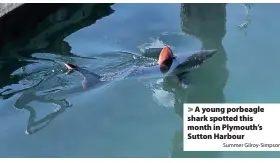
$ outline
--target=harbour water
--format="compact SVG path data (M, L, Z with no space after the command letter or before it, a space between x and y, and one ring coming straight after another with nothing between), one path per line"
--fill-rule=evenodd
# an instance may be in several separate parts
M277 14L280 8L280 4L117 4L97 6L93 4L77 4L64 7L51 15L32 33L18 41L10 43L9 48L2 50L0 64L1 77L0 84L0 157L280 157L280 152L183 152L182 112L184 103L199 102L205 103L244 102L280 102L279 95L280 70L279 40L277 32L280 28ZM108 79L116 73L125 74L133 67L138 66L146 62L127 54L141 55L145 48L157 48L165 45L171 46L175 54L183 55L189 52L204 49L219 49L214 57L199 68L190 73L190 85L186 86L180 85L172 80L167 80L150 78L146 79L122 80L112 79L110 84L103 87L82 92L76 92L76 86L80 86L82 78L77 72L66 75L62 62L70 62L84 67L98 74L107 74ZM67 89L66 93L60 93L62 89ZM94 57L102 59L90 59Z

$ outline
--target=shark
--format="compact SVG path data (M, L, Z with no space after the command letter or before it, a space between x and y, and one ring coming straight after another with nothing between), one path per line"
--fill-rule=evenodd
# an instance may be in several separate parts
M111 78L105 75L109 74L98 74L80 66L69 63L64 63L66 71L66 75L75 72L77 72L82 75L82 79L81 84L77 85L75 84L64 88L62 85L63 89L57 86L47 89L49 80L55 80L55 78L61 71L50 72L47 78L43 80L31 87L12 92L5 95L3 95L6 91L0 93L0 97L8 98L18 93L28 94L33 94L37 97L41 99L50 99L63 100L67 97L84 92L88 90L101 88L101 86L108 85L115 80L142 79L162 78L164 79L168 77L173 76L177 77L179 81L183 81L186 76L193 70L198 68L205 62L211 59L217 50L202 50L197 52L193 52L189 54L181 55L174 55L171 49L167 46L162 48L159 54L158 60L156 64L137 66L133 69L126 73L125 77L119 79ZM66 79L65 76L61 78Z
M211 59L218 49L203 50L183 55L174 55L171 49L167 46L156 50L160 50L157 64L148 65L140 66L136 68L125 77L125 79L138 78L164 78L170 76L176 76L180 82L183 80L184 76L191 72L193 70L198 68L205 62ZM84 68L78 66L70 63L64 63L65 67L67 68L68 72L78 71L83 77L81 84L84 89L95 88L99 86L103 85L109 81L103 80L102 74L97 74Z

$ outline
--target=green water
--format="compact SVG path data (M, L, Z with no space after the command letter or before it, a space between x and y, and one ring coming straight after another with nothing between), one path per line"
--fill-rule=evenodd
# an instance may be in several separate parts
M10 43L6 49L2 50L0 66L1 75L0 86L0 157L279 157L278 152L182 152L182 115L183 103L194 102L279 102L279 89L280 75L276 72L280 67L280 59L277 32L280 28L277 13L280 8L278 4L206 4L120 4L96 6L89 4L77 4L63 7L42 22L35 31L17 42ZM127 52L140 55L143 49L151 47L160 47L164 45L170 45L176 54L203 49L215 49L219 50L212 59L190 74L191 83L188 87L179 85L171 81L159 79L129 80L120 80L98 88L76 94L74 90L61 94L55 91L67 87L79 87L82 79L76 72L66 76L60 62L69 62L81 65L99 74L105 73L124 72L135 65L142 63L125 55L118 55L117 52ZM102 61L70 56L95 57L102 57ZM37 58L37 63L27 62L26 59L33 60ZM31 86L35 86L30 89L22 90ZM122 62L127 64L118 67Z

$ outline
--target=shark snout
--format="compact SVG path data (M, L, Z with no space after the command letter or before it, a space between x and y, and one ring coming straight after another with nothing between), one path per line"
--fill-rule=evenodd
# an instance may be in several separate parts
M217 50L215 49L211 50L203 50L194 54L187 58L187 61L192 63L193 64L201 64L210 58L215 54Z
M199 55L202 60L206 60L212 57L217 51L217 49L212 49L210 50L205 50L201 51Z
M208 58L209 58L213 56L217 51L217 49L211 49L213 50L208 50L206 51L207 55L206 53L207 57Z

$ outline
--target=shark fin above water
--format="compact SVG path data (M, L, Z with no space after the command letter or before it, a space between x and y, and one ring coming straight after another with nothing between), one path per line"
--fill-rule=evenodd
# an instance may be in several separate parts
M84 77L89 77L88 75L90 75L90 77L93 77L100 79L101 77L101 76L88 70L82 68L75 65L69 63L65 63L65 65L68 71L77 71L81 73Z
M68 71L74 70L80 68L75 65L68 63L63 64L65 65Z

